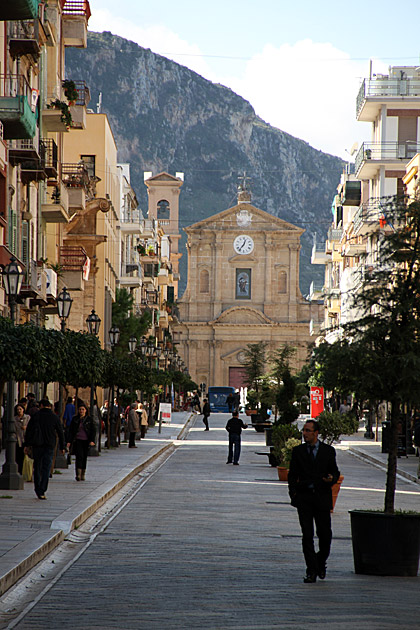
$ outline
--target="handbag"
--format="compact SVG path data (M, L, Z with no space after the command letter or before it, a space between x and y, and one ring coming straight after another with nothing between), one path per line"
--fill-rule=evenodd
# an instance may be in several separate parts
M71 454L70 449L67 454L67 465L71 465Z
M25 453L24 458L22 472L22 476L24 480L28 482L32 481L33 471L33 459L32 459L26 454Z

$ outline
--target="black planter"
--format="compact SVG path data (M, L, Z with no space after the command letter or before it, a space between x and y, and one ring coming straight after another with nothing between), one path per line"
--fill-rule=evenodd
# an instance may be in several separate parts
M273 428L269 427L271 428L266 428L265 430L266 446L273 446L272 437Z
M418 570L420 550L420 514L388 514L381 512L350 511L354 564L356 574L390 576L400 576L413 577L417 576Z

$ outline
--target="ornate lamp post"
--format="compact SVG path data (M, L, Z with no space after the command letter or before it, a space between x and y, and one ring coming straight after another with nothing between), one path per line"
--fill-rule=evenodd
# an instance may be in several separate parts
M128 343L129 347L129 351L132 353L134 353L136 349L137 345L137 339L135 336L131 336Z
M60 318L61 322L61 331L64 332L66 328L66 322L70 314L71 309L73 301L65 286L60 293L57 298L57 304L58 314Z
M92 309L91 313L86 319L89 334L96 336L100 333L99 332L101 321L100 317L96 313L94 309ZM89 450L89 456L99 456L101 449L101 422L98 413L98 424L97 428L98 436L98 446L92 447ZM92 381L90 393L90 413L93 422L94 420L95 392L95 385Z
M7 406L6 415L7 421L6 456L0 477L0 489L23 490L24 486L23 477L19 474L17 465L15 460L16 452L16 436L14 418L14 404L16 393L16 383L12 378L7 385ZM17 298L20 292L24 276L24 272L13 256L12 256L9 264L5 266L2 272L4 290L8 297L11 319L13 326L15 323L15 306Z
M111 393L111 406L109 411L110 427L110 435L109 439L111 448L117 446L115 431L116 425L115 411L114 398L114 382L112 382ZM111 346L111 350L113 357L115 352L115 348L119 341L120 335L120 331L115 325L109 331L109 338Z

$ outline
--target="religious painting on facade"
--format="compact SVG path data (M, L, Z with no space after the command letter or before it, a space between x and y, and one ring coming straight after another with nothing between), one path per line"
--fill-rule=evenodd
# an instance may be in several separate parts
M245 269L236 269L236 280L235 299L251 299L251 269Z

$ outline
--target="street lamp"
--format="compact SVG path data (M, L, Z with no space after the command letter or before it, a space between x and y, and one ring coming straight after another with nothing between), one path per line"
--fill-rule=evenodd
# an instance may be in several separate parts
M86 321L88 328L89 333L96 336L99 334L100 324L101 324L101 320L99 317L96 313L94 309L92 309L91 314L87 317Z
M64 332L66 327L66 321L69 317L73 301L65 286L60 293L57 298L57 304L58 314L60 318L61 322L61 331Z
M23 490L24 486L23 477L19 474L16 462L16 437L14 417L14 402L16 394L16 385L15 381L11 379L7 385L7 408L6 412L7 424L6 449L6 455L5 460L0 477L0 489ZM15 321L15 306L17 298L20 292L24 276L24 272L13 256L12 256L9 264L3 268L2 273L4 290L8 297L12 324L14 327Z
M111 393L111 407L109 412L110 424L110 431L109 442L111 447L116 447L117 445L115 433L115 429L116 421L115 416L114 393L114 382L112 382ZM120 330L114 325L109 331L109 340L110 342L112 355L114 355L116 345L118 344L120 336Z
M96 313L94 309L92 309L91 313L86 319L89 334L96 336L100 333L99 332L101 321L100 317ZM97 427L98 435L98 445L96 449L96 446L90 448L89 453L90 456L99 456L101 449L101 420L98 412L98 423ZM95 384L93 381L91 384L90 397L90 412L92 421L94 422L95 391Z
M135 336L131 336L128 343L129 347L129 351L132 353L134 353L136 349L137 345L137 339Z

